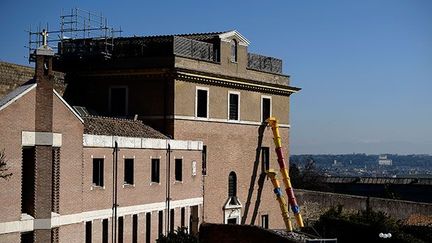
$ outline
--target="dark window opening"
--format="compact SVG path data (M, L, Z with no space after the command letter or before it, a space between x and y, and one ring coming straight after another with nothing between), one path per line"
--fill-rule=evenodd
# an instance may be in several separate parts
M100 158L94 158L93 161L93 185L103 187L104 185L104 159Z
M232 120L239 120L239 95L237 94L230 93L229 96L229 119Z
M262 215L261 218L261 227L268 229L269 227L269 216L267 215Z
M151 213L146 213L146 243L150 243L151 241Z
M163 211L159 211L158 214L158 234L159 236L163 235Z
M206 90L202 90L198 89L197 92L197 117L206 118L208 117L208 91Z
M102 243L108 243L108 238L109 240L108 233L108 219L103 219L102 224Z
M236 173L234 172L230 172L229 176L228 189L229 204L232 205L238 205L240 204L237 198L237 180Z
M35 176L35 147L22 148L22 174L21 207L21 212L34 216L34 202L35 194L34 196ZM23 236L26 237L28 236Z
M237 50L238 48L237 41L233 39L231 42L231 61L233 62L237 62Z
M271 116L271 99L267 98L262 98L262 122L263 122Z
M124 87L111 87L110 108L111 115L116 116L126 116L127 114L127 89Z
M227 221L228 224L237 224L237 219L235 218L229 218Z
M170 232L174 232L175 215L175 211L176 210L172 209L170 211Z
M87 243L91 243L92 241L92 223L91 221L87 221L85 225L86 229L85 234L85 242Z
M124 183L127 184L133 185L134 183L134 159L125 159L124 162Z
M207 175L207 146L205 145L203 145L202 156L202 175Z
M181 208L181 227L185 227L185 208Z
M31 232L25 232L21 233L21 243L33 243L34 241L34 231L29 231Z
M152 159L151 162L151 182L155 182L159 183L160 181L160 159Z
M124 219L123 217L119 217L118 220L118 243L123 243L123 239L124 225Z
M268 171L270 167L269 162L269 147L262 147L261 150L262 169L264 173L265 172Z
M132 222L133 220L132 225L132 243L137 243L138 241L138 217L137 215L133 215Z
M175 159L175 180L178 181L182 181L182 159Z

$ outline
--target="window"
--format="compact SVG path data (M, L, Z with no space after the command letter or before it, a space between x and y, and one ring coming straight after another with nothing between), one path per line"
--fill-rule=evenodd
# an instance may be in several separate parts
M261 121L263 122L271 116L271 98L269 97L262 97L261 104Z
M91 221L87 221L85 225L86 230L85 231L85 242L87 243L91 243L92 241L92 223Z
M228 224L237 224L237 218L229 218L227 221Z
M236 173L234 172L230 172L229 176L228 191L228 195L231 199L231 197L236 197L237 187L237 182Z
M170 209L170 232L174 232L175 215L175 211L174 209Z
M181 227L185 227L185 209L183 206L181 209Z
M261 148L261 152L262 168L263 172L265 172L270 169L269 162L269 147L263 147Z
M94 158L93 161L93 185L103 187L104 185L104 159L100 158Z
M22 177L21 192L21 212L34 216L34 212L35 200L34 202L35 194L35 189L34 191L35 183L35 147L23 147L22 150L22 172L21 179ZM25 237L30 237L28 233Z
M197 88L196 95L196 117L203 118L208 118L208 89L206 88Z
M113 86L115 87L110 87L110 91L109 95L110 99L109 101L110 103L109 110L112 116L126 116L127 114L127 107L128 91L127 87L117 87Z
M151 182L155 182L159 183L160 181L160 159L156 158L157 159L151 159Z
M125 159L124 162L124 184L128 184L133 185L134 183L134 159Z
M175 180L178 181L182 181L182 159L175 159Z
M151 241L151 213L146 213L146 243L150 243Z
M158 214L158 235L160 235L158 236L163 235L163 211L159 211Z
M231 61L233 62L237 62L237 53L238 45L236 40L234 39L232 40L231 41Z
M261 218L261 227L268 229L269 227L269 216L267 215L262 215Z
M133 221L132 224L132 243L137 243L138 241L138 217L135 213L135 215L133 215L132 220Z
M205 145L203 145L202 156L202 175L207 175L207 146Z
M123 217L119 217L118 220L118 243L123 243L123 239L124 225L124 219Z
M240 94L237 92L229 92L229 108L228 106L229 112L229 120L239 120L239 108Z
M108 243L108 219L103 219L102 224L102 243Z

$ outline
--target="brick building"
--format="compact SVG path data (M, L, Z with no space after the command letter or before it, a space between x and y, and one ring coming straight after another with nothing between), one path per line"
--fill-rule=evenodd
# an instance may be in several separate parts
M36 71L33 80L16 79L24 84L0 99L0 147L7 159L8 171L13 175L7 180L1 180L0 199L0 242L110 242L112 235L113 198L115 181L113 174L115 157L117 157L117 234L118 242L154 242L159 235L180 226L188 227L193 232L197 232L203 204L201 170L202 142L194 141L173 140L139 121L125 119L95 116L81 116L53 89L56 78L52 71L52 56L49 48L42 48L36 59ZM3 66L11 76L26 68L9 64ZM120 151L112 153L116 141Z
M270 116L278 117L286 157L289 158L289 97L301 89L290 86L289 76L282 74L282 60L248 52L249 41L237 31L226 32L142 37L124 37L114 39L114 49L110 59L100 53L100 40L86 39L64 40L53 64L54 70L64 73L65 87L63 98L79 112L88 115L83 121L75 120L82 136L80 147L82 151L82 180L81 209L72 210L69 214L80 214L80 220L76 218L66 227L60 226L60 236L72 236L74 232L80 232L81 236L92 235L95 242L100 242L101 232L111 232L110 210L112 193L96 184L94 167L98 168L98 159L112 161L113 140L118 139L122 159L137 161L132 163L135 172L132 180L137 183L148 183L142 186L119 183L119 197L123 197L119 212L125 212L123 221L125 234L131 236L137 221L139 236L147 222L147 212L152 212L149 217L150 222L169 221L168 225L162 224L162 228L171 228L171 220L176 225L183 225L182 216L185 212L190 218L188 227L194 227L199 222L251 224L272 228L284 228L271 183L265 179L264 171L268 168L278 168L271 130L267 129L263 121ZM182 158L184 179L179 182L174 179L177 170L171 168L172 176L170 186L174 218L166 209L166 186L140 180L141 176L138 171L149 171L147 161L138 166L140 160L158 158L162 161L167 160L167 140L171 144L173 165L177 164L177 158ZM125 123L140 123L164 138L156 138L140 135L120 139L124 131L115 131L117 127L126 127ZM104 166L106 188L111 188L109 177L113 170L108 166ZM152 196L145 199L138 196L128 197L128 191ZM162 173L160 180L165 182L168 173ZM20 221L17 213L14 218L5 221ZM160 229L154 228L152 241ZM161 163L160 170L166 171L165 163ZM15 173L20 173L18 162ZM17 151L16 161L20 158ZM93 212L97 217L89 216ZM142 243L144 238L137 238ZM152 223L152 227L160 226ZM125 170L119 166L119 171ZM6 120L0 117L1 122Z

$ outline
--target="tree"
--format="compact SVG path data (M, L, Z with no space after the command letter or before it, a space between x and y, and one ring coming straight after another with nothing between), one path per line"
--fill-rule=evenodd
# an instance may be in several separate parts
M5 150L3 149L4 150L0 151L0 178L3 179L9 179L10 176L12 176L12 173L8 173L8 169L9 169L7 166L7 162L8 162L5 154Z

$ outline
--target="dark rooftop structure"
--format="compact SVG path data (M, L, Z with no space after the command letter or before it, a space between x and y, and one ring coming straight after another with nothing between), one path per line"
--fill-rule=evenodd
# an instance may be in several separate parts
M226 31L224 32L216 32L150 36L120 37L114 38L113 42L114 46L112 56L113 60L125 58L168 57L179 56L204 61L216 63L220 63L220 41L222 35L230 33L235 31ZM66 62L75 60L98 59L102 59L105 57L100 53L104 53L105 41L95 38L85 38L83 39L73 39L63 40L58 48L61 59ZM248 60L247 65L248 69L278 74L282 74L282 60L275 58L252 53L248 53Z
M83 117L84 121L84 134L101 135L112 136L135 137L152 138L163 139L167 139L168 137L159 132L152 128L144 124L142 121L138 120L125 119L108 117L94 116L86 116L88 117Z

